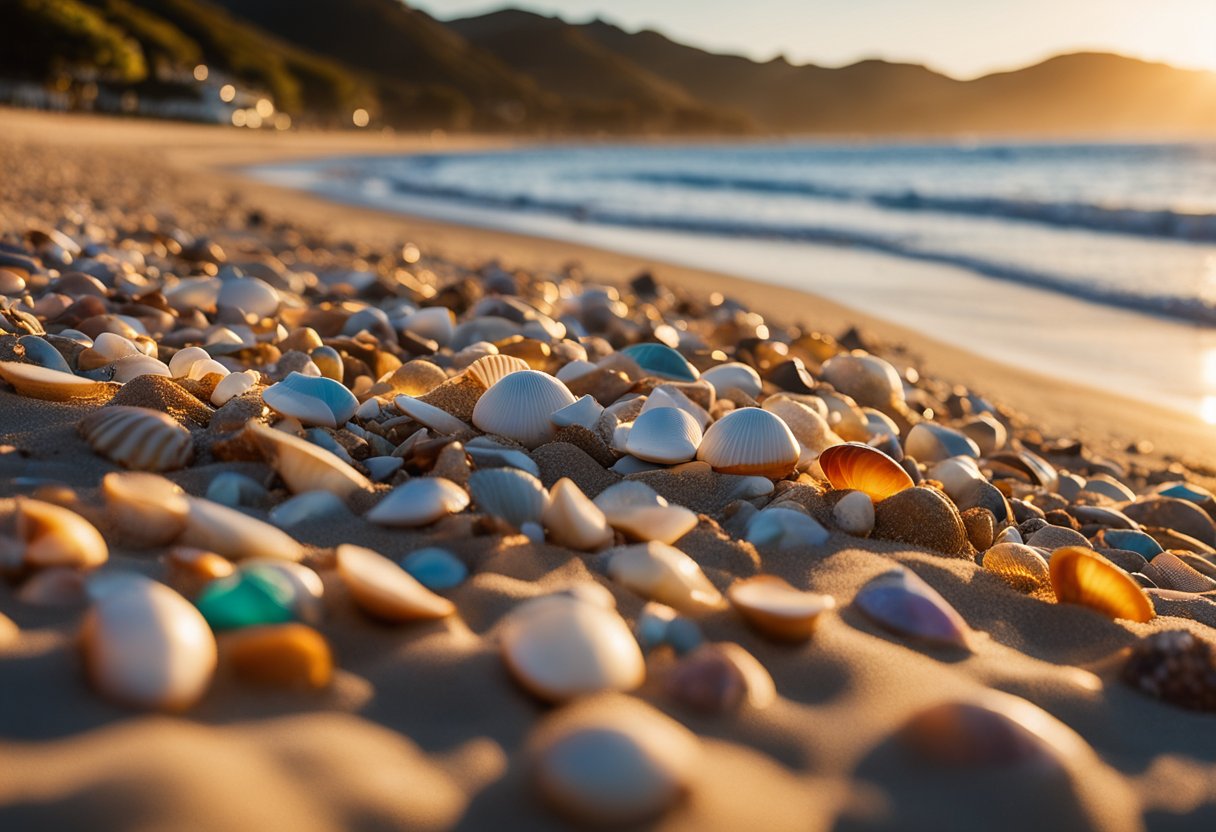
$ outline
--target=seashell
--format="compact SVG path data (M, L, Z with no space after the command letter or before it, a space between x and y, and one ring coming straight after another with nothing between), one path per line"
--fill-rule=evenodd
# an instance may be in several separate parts
M927 463L937 462L956 456L980 457L980 450L973 441L963 433L939 424L927 422L920 422L912 427L907 436L904 445L904 453L920 462Z
M299 543L276 527L231 508L204 499L188 497L189 506L186 527L179 539L182 544L214 552L222 556L235 559L260 557L291 561L301 561L305 554Z
M448 600L434 594L391 560L371 550L343 543L336 551L337 569L353 600L366 613L376 618L394 622L443 618L455 613L455 606Z
M1160 588L1192 593L1210 592L1216 589L1216 581L1195 569L1176 555L1169 552L1164 552L1155 556L1141 571Z
M378 394L386 395L390 392L414 397L424 395L448 379L443 369L432 363L423 359L415 359L405 363L382 380L383 391L377 390Z
M197 361L191 364L187 378L191 380L201 380L211 375L217 375L221 377L225 377L230 374L229 368L214 359L207 359L205 360Z
M226 664L243 680L259 685L276 688L315 690L326 688L332 681L334 664L331 650L325 638L311 627L297 622L277 625L249 627L225 635L219 646Z
M340 353L334 348L323 345L317 347L310 351L309 356L313 363L320 371L322 376L338 383L343 383L345 370L343 360Z
M226 470L217 475L208 486L205 496L208 500L231 507L256 505L268 499L269 495L267 491L260 483L245 475Z
M633 423L625 444L625 451L640 459L661 464L674 464L691 460L697 455L697 450L702 438L701 428L693 417L684 411L673 407L664 407L642 412Z
M534 777L540 794L560 813L574 822L592 825L632 825L655 818L678 803L688 791L701 753L699 739L683 726L653 708L634 699L563 710L542 724L531 744Z
M404 461L401 457L385 456L365 458L362 462L374 482L385 482L392 478L403 466Z
M130 356L137 356L142 354L136 344L124 337L113 332L101 332L96 337L92 346L80 352L77 358L77 366L79 370L84 371L96 369L115 362L122 358Z
M104 538L90 522L75 512L56 504L19 496L16 500L16 534L23 545L22 564L28 568L39 569L57 567L92 569L107 561L109 552Z
M759 575L754 577L735 581L727 590L727 597L736 610L754 627L763 634L779 640L800 641L810 638L822 613L835 607L835 600L830 596L797 590L779 577L772 575Z
M845 441L867 441L870 437L868 422L865 415L851 398L838 393L831 393L825 390L819 390L816 395L822 400L828 411L827 419L835 433Z
M472 417L474 425L484 432L496 434L512 439L531 449L551 440L555 430L550 418L553 413L575 402L575 398L563 383L543 372L532 370L523 370L506 375L489 388L477 402Z
M570 595L554 594L528 601L513 609L503 620L500 632L500 645L505 664L516 680L534 695L551 702L561 702L580 696L603 691L631 691L640 686L645 679L645 663L641 651L628 626L616 611Z
M471 495L479 510L505 521L515 528L520 528L526 523L540 523L549 504L549 494L542 484L534 475L515 468L495 468L475 471L470 475L468 486Z
M875 504L914 485L910 477L900 464L881 451L860 443L848 443L830 447L824 450L819 457L819 464L832 487L836 489L851 489L864 492Z
M148 471L166 471L184 467L193 457L193 440L189 431L169 415L147 408L120 405L103 407L82 418L78 424L78 430L96 453L127 468Z
M605 489L594 499L594 503L609 517L616 512L637 508L655 508L668 506L668 501L657 493L652 487L636 480L623 480Z
M830 534L818 521L803 512L791 508L769 507L755 514L747 524L747 541L756 546L773 547L779 552L793 551L821 545L829 539Z
M1216 499L1212 492L1200 486L1185 482L1173 482L1171 483L1164 483L1154 488L1155 493L1161 496L1178 498L1199 504L1205 504L1212 500Z
M400 328L418 337L434 341L441 347L449 346L455 334L455 326L452 312L445 307L435 306L420 309L407 316L400 324Z
M450 514L458 513L469 505L469 494L457 484L440 477L417 477L394 489L365 515L365 519L378 525L393 527L412 527L428 525Z
M1008 437L1007 428L991 414L984 412L960 425L959 430L974 442L980 451L981 455L987 456L996 452L1006 445Z
M1121 673L1123 680L1142 692L1176 706L1202 712L1216 713L1216 645L1210 640L1184 630L1171 630L1150 634L1134 646Z
M1167 497L1154 496L1143 498L1122 508L1125 515L1144 526L1166 528L1193 538L1208 546L1216 546L1216 525L1206 512L1190 501Z
M902 406L904 402L904 393L902 381L898 372L892 365L880 358L860 351L837 354L823 363L821 373L823 379L838 391L856 400L859 405L881 409Z
M872 499L863 491L852 491L844 496L837 502L832 511L833 521L839 529L850 535L865 537L869 535L875 526L875 513Z
M1034 484L1038 484L1049 492L1056 492L1059 486L1059 475L1055 468L1047 461L1027 450L1022 449L1016 452L1000 453L989 456L988 461L1002 464L1021 472Z
M599 369L596 365L588 361L576 359L562 366L555 375L558 380L568 384Z
M605 512L605 516L611 526L625 534L628 538L643 541L657 541L667 544L672 544L696 527L699 519L695 513L681 506L638 506L615 508L612 513Z
M793 472L800 455L800 446L782 419L766 411L752 406L732 411L711 425L705 433L697 453L697 459L704 461L720 473L763 476L772 479L780 479Z
M740 362L729 362L710 368L701 374L701 380L708 382L713 386L717 395L722 396L732 390L736 390L753 399L758 397L762 389L762 380L753 368Z
M169 369L163 362L149 356L138 354L123 357L114 362L111 380L121 384L143 375L157 375L165 377L171 377Z
M572 404L555 411L550 418L554 426L558 428L573 425L578 425L590 430L594 430L604 409L591 395L583 395Z
M1074 546L1057 549L1053 552L1049 564L1051 582L1058 601L1062 603L1074 603L1089 607L1113 619L1121 618L1139 622L1150 621L1155 615L1153 604L1138 583L1127 574L1105 558L1088 548Z
M957 611L929 585L913 573L900 566L869 580L858 592L853 602L865 616L878 625L896 634L933 645L970 649L972 632Z
M542 512L542 520L554 543L578 550L593 550L608 544L613 540L612 530L603 513L581 490L570 478L562 478L555 483L549 494L549 502Z
M501 354L491 354L483 357L475 361L464 370L463 375L473 379L481 386L483 390L487 390L505 376L515 372L524 371L531 369L527 362L518 357Z
M1083 490L1092 494L1100 494L1118 502L1132 501L1136 499L1135 493L1121 482L1107 474L1099 473L1088 479Z
M259 376L255 370L247 370L242 372L231 373L223 378L215 387L210 397L210 401L214 406L219 407L225 404L230 400L247 392L259 382Z
M777 692L772 677L760 662L742 647L729 641L702 645L683 657L666 678L665 685L667 694L680 704L705 713L717 715L736 711L745 703L756 709L766 708L776 700Z
M353 417L359 403L352 393L340 383L326 377L309 377L293 371L283 380L262 391L263 401L278 413L295 418L305 425L317 425L332 428L340 427Z
M708 579L694 560L683 552L665 543L653 541L647 543L618 547L605 553L606 571L611 578L631 590L647 598L687 612L698 612L722 608L724 604L722 596Z
M188 547L177 546L172 549L162 559L166 566L166 578L169 585L184 596L190 598L197 596L203 587L215 580L232 574L236 569L230 561L214 553Z
M698 371L679 353L670 347L656 343L641 343L626 348L620 352L632 359L647 375L677 381L696 381L699 377Z
M999 542L990 547L983 555L982 565L985 570L992 572L1020 591L1033 591L1043 589L1049 586L1051 581L1048 563L1034 548L1014 542Z
M1023 537L1016 526L1009 526L999 532L994 540L994 545L998 545L1004 543L1015 543L1020 544L1024 543Z
M1026 540L1026 545L1052 550L1068 546L1079 546L1087 548L1092 548L1088 539L1072 529L1059 526L1047 525L1031 534Z
M707 410L691 400L685 393L675 386L670 384L666 384L655 387L645 399L644 404L635 419L642 414L654 409L665 408L673 408L681 410L691 416L696 422L699 429L703 430L710 423L711 418Z
M471 431L470 426L458 418L435 406L406 395L399 395L393 400L396 407L412 419L439 434L448 435Z
M316 490L325 490L345 499L357 491L372 490L371 482L349 465L330 452L300 438L251 421L245 428L290 490L296 494Z
M463 582L468 576L468 567L453 554L445 549L434 547L427 547L416 550L403 558L400 563L401 567L427 589L436 591L454 588Z
M195 607L171 589L146 578L132 575L115 584L93 604L83 621L81 636L85 667L93 686L102 694L121 703L141 708L175 711L185 710L201 699L209 686L216 667L217 655L215 639L205 620Z
M25 335L18 338L18 344L23 348L26 361L43 368L68 374L72 373L71 367L61 353L50 343L44 338L34 335Z
M179 536L186 526L189 504L183 490L173 482L154 474L137 472L110 472L102 478L101 488L105 501L108 518L122 535L124 541L133 546L152 547L167 545Z
M931 466L928 470L928 479L935 480L941 483L946 494L957 503L978 481L984 481L984 477L980 470L975 459L963 456L957 456L946 459Z
M272 317L278 311L281 301L277 290L259 278L246 276L222 279L215 304L220 308L237 310L261 318Z
M875 505L875 526L873 537L901 542L958 557L971 557L972 553L963 520L958 510L945 495L933 488L918 486L900 492Z
M476 465L482 468L509 467L523 471L535 477L540 475L539 465L526 454L521 451L503 446L488 437L481 436L469 440L465 445L465 450Z
M781 418L787 425L799 443L817 456L829 447L843 443L842 439L830 428L827 421L822 415L805 403L793 399L783 394L768 397L764 402L763 408Z
M282 528L286 528L302 523L324 518L335 521L349 516L346 505L341 498L327 491L309 491L289 498L270 510L268 517L270 522Z
M22 396L52 401L67 401L73 399L97 397L111 389L109 384L89 379L31 364L9 361L0 361L0 377L15 389Z
M289 576L278 570L255 564L251 566L243 565L231 574L213 581L203 587L196 598L195 604L212 629L218 631L289 622L296 617L296 599L297 587Z

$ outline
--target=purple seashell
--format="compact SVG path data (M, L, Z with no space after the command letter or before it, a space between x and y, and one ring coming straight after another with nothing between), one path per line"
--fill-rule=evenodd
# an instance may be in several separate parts
M857 593L854 602L858 609L875 623L892 632L927 643L970 649L971 630L956 610L923 580L906 569L898 568L874 577Z

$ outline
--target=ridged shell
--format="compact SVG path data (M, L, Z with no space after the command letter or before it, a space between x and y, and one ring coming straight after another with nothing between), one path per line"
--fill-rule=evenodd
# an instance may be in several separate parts
M214 552L225 557L234 559L259 557L300 562L304 556L304 550L293 538L271 525L234 509L201 498L188 498L190 506L186 527L179 539L179 543Z
M562 382L545 373L532 370L524 370L505 375L484 393L475 406L472 417L474 425L484 432L501 435L519 442L530 449L550 441L555 431L551 419L553 413L575 402L575 398Z
M332 453L300 438L255 422L250 422L246 428L289 489L296 494L316 490L325 490L345 499L356 491L371 490L372 484L368 479Z
M926 643L970 649L971 630L953 607L923 580L906 569L897 568L871 579L857 593L854 603L868 618L889 631Z
M731 411L709 427L702 440L696 458L708 463L714 470L723 473L764 476L773 479L781 479L793 471L799 460L800 446L783 420L771 413L755 407L747 407Z
M286 378L262 391L263 401L278 413L298 419L302 424L336 428L343 425L352 418L360 403L343 384L328 378L307 376L292 371Z
M702 431L695 419L684 411L673 407L664 407L642 412L632 424L625 445L625 451L642 460L663 464L674 464L691 460L695 457L702 438Z
M904 394L902 381L897 370L883 359L858 351L836 355L824 362L821 373L823 380L832 385L836 390L853 398L861 405L880 409L904 403Z
M55 504L19 496L16 507L16 526L17 536L23 544L22 562L25 567L36 569L59 567L91 569L107 561L109 552L104 538L90 522L75 512Z
M153 547L165 545L171 542L184 530L190 505L182 489L173 482L154 474L138 472L111 473L104 475L101 485L109 518L129 545Z
M183 467L194 457L193 440L189 431L167 414L147 408L127 406L107 406L99 409L82 418L78 425L78 430L95 452L110 460L127 468L148 471L168 471Z
M1051 582L1058 601L1064 603L1073 603L1089 607L1113 619L1126 619L1139 622L1150 621L1155 615L1153 604L1136 581L1108 560L1092 550L1078 546L1059 548L1053 552L1049 563Z
M826 419L809 406L779 393L766 399L762 408L773 413L784 421L800 444L816 455L820 454L827 448L844 442L830 427Z
M754 627L762 633L775 639L797 641L809 639L813 633L821 614L835 607L835 601L831 596L798 590L775 575L759 575L754 577L736 581L728 589L727 596L734 608Z
M528 363L522 359L517 357L503 354L491 354L476 360L464 370L464 375L473 379L479 383L483 389L488 389L504 377L515 372L530 370Z
M627 588L647 598L686 612L698 612L721 608L724 602L722 596L691 557L670 545L655 541L620 547L605 553L606 570L610 577Z
M973 441L964 434L946 426L926 422L922 422L913 426L906 438L904 445L904 453L923 463L938 462L954 456L980 457L979 449Z
M443 478L427 476L414 478L395 488L365 515L365 519L378 525L396 527L411 527L428 525L450 514L458 513L469 505L469 494L455 483Z
M1216 589L1216 581L1196 570L1177 556L1169 552L1164 552L1155 556L1141 571L1156 583L1158 587L1192 593L1208 592Z
M690 399L683 391L673 385L665 384L654 388L646 398L638 416L651 410L662 408L675 408L681 410L691 416L696 422L699 429L703 431L712 420L708 412L698 404Z
M394 622L442 618L456 612L452 602L430 591L394 562L374 551L356 546L345 544L338 547L336 552L337 570L355 603L372 617Z
M701 379L711 384L719 397L732 390L737 390L754 399L758 397L762 389L762 382L760 377L752 367L739 362L729 362L710 368L701 374Z
M997 575L1017 589L1024 591L1044 589L1050 585L1051 581L1048 562L1034 548L1014 542L1002 542L992 546L984 553L982 563L983 568Z
M549 501L549 494L541 482L531 474L515 468L495 468L474 471L470 476L468 485L469 491L479 511L497 517L518 529L527 522L540 523Z
M848 443L824 449L818 460L823 473L834 488L856 490L866 493L876 504L894 494L914 486L912 479L899 463L881 451L860 443Z
M410 396L404 395L399 395L394 399L394 403L401 412L407 415L415 421L440 434L449 435L470 431L470 426L458 418L435 406Z
M581 490L570 478L561 478L550 491L550 500L542 515L543 523L549 531L551 540L559 545L586 551L597 549L611 542L613 538L612 530L603 513Z
M679 353L666 345L655 343L634 344L621 351L632 359L649 375L676 381L696 381L699 377L699 372Z
M31 364L8 361L0 361L0 376L22 396L52 401L61 401L98 396L111 389L108 384Z

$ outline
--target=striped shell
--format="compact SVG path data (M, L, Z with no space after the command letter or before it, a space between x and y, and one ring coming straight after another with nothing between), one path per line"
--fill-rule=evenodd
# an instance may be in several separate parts
M190 432L167 414L147 408L128 406L112 406L99 409L81 419L77 429L96 453L128 469L150 471L166 471L182 468L190 462L194 454L193 442Z
M317 490L325 490L344 498L357 491L371 490L372 484L368 479L332 453L296 436L251 421L246 428L289 489L296 494Z
M22 396L53 401L66 401L72 399L93 397L101 394L110 388L108 384L31 364L8 361L0 361L0 376Z
M1216 581L1200 572L1173 553L1164 552L1156 556L1140 571L1155 582L1160 588L1192 593L1198 593L1216 590Z
M522 370L502 377L481 396L474 409L472 417L474 425L484 432L501 435L519 442L531 449L551 440L555 431L550 417L557 411L575 402L575 398L562 382L543 372L531 370Z
M539 479L527 472L514 468L489 468L475 471L470 475L468 485L469 491L479 511L496 517L518 529L528 522L539 523L549 503L549 494Z
M464 370L464 375L473 379L479 383L483 389L488 389L504 377L514 372L524 371L530 369L529 363L518 357L502 354L491 354L478 359Z
M915 485L910 477L900 464L883 452L864 444L851 442L826 448L819 457L819 463L830 484L836 489L851 489L864 492L876 503Z
M797 464L800 454L799 444L784 421L767 411L752 406L732 411L710 426L703 438L697 453L697 459L706 462L718 473L757 475L775 479L783 478L792 472Z
M1073 603L1089 607L1113 619L1125 619L1146 623L1156 615L1151 601L1136 581L1108 560L1092 550L1077 545L1054 550L1049 564L1051 582L1058 601L1062 603Z
M984 553L982 565L985 570L992 572L1017 589L1025 591L1031 591L1045 588L1050 585L1050 572L1047 560L1034 549L1028 546L1013 542L1002 542L992 546Z

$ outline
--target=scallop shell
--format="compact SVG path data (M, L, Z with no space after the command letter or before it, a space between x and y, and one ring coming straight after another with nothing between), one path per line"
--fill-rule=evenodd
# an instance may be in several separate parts
M642 414L654 409L667 408L673 408L681 410L689 415L696 421L698 428L703 431L712 420L708 412L678 388L669 384L664 384L656 387L646 396L644 404L635 419Z
M209 626L195 607L171 589L146 578L132 576L116 584L95 602L83 621L81 639L86 669L93 686L104 695L121 703L143 708L173 711L185 710L201 699L210 684L217 662L216 642Z
M709 427L702 440L696 458L708 463L718 473L764 476L773 479L781 479L793 471L799 460L800 446L784 421L767 411L752 406L731 411Z
M648 375L678 381L696 381L699 377L699 372L679 353L666 345L655 343L644 343L630 346L620 352L632 359Z
M513 356L501 354L490 354L475 361L465 369L463 374L479 383L483 389L487 390L504 377L512 373L529 370L530 366L523 359Z
M922 422L913 426L909 432L904 444L905 454L923 463L938 462L954 456L980 457L979 447L967 435L946 426L927 422Z
M150 547L168 545L185 529L189 507L189 503L182 489L174 483L155 474L138 472L111 473L103 477L101 485L109 519L130 545Z
M876 504L894 494L914 486L912 479L899 463L881 451L864 444L853 442L826 448L819 457L819 464L833 488L857 490L866 493Z
M733 606L751 625L764 634L779 640L801 641L811 638L821 614L835 607L835 601L831 596L797 590L779 577L772 575L759 575L754 577L735 581L728 589L727 596Z
M180 543L209 551L233 559L259 557L299 562L304 556L303 548L293 538L271 525L234 509L203 499L190 497L186 527L179 539Z
M1049 564L1051 582L1058 601L1062 603L1074 603L1089 607L1113 619L1126 619L1139 622L1150 621L1155 615L1153 604L1136 581L1108 560L1092 550L1078 546L1068 546L1053 551Z
M257 372L252 370L232 373L224 377L215 387L210 397L210 401L214 406L219 407L225 404L230 400L247 392L256 385L259 379Z
M65 401L73 399L95 397L103 394L112 388L108 384L31 364L8 361L0 361L0 376L22 396L52 401Z
M756 546L773 547L780 551L796 551L823 544L829 539L829 532L818 521L799 510L775 506L765 508L752 516L747 525L747 541Z
M1192 593L1208 592L1216 589L1216 581L1195 569L1177 556L1169 552L1164 552L1155 556L1141 571L1155 583L1158 587Z
M962 648L970 651L971 630L956 610L930 586L913 573L903 568L896 568L871 579L857 593L854 603L866 617L891 632L930 644Z
M496 468L474 471L470 476L468 486L471 495L479 510L505 521L517 529L530 522L540 523L549 502L549 494L540 481L530 473L514 468Z
M475 426L485 432L501 435L519 442L530 449L550 441L553 436L554 428L550 418L557 411L575 402L575 398L562 382L543 372L532 370L524 370L505 375L484 393L475 406L472 419Z
M441 477L419 477L410 480L394 489L365 515L365 519L378 525L396 527L412 527L428 525L450 514L458 513L469 505L469 494L455 483Z
M292 371L286 378L262 391L263 401L278 413L298 419L303 424L336 428L343 425L353 417L359 403L352 393L340 383L328 378L307 376Z
M701 428L693 417L684 411L673 407L664 407L642 412L633 423L625 443L625 451L640 459L663 464L674 464L691 460L695 457L702 438Z
M94 568L107 561L109 553L105 540L92 523L73 511L58 505L35 499L18 497L16 505L16 532L23 545L22 563L27 567L37 569L55 567Z
M1051 581L1048 563L1034 548L1014 542L1001 542L990 547L983 555L982 565L985 570L992 572L1019 590L1028 591L1043 589L1049 586Z
M338 572L356 604L371 616L393 622L443 618L456 612L452 602L430 591L394 562L372 550L347 544L337 547L336 558Z
M167 414L147 408L128 406L107 406L94 411L80 420L78 430L96 453L127 468L148 471L168 471L183 467L191 461L194 453L193 440L189 431Z
M357 471L332 453L300 438L255 422L250 422L245 429L268 458L272 466L293 494L316 490L325 490L345 499L357 491L373 489L371 482Z
M724 603L722 596L691 557L670 545L656 541L621 547L605 552L606 570L610 577L627 588L647 598L686 612L699 612L721 608Z
M543 522L550 532L550 538L556 544L579 550L594 550L610 543L613 538L612 530L603 513L592 501L585 496L577 484L568 478L561 478L550 491L550 500L542 515Z
M645 679L645 661L638 644L626 623L616 611L570 595L556 594L527 601L510 612L503 620L500 632L500 643L504 662L516 680L535 695L547 701L562 702L579 696L605 691L631 691L640 686Z
M880 409L902 405L905 401L902 381L897 370L885 360L859 350L852 353L841 353L824 362L821 373L823 380L832 385L836 390L853 398L861 405Z
M604 409L591 395L584 395L572 404L558 410L553 413L550 418L554 426L559 428L564 426L577 425L593 431Z
M736 390L753 399L758 397L762 389L762 380L753 368L740 362L729 362L710 368L701 374L701 379L711 384L714 388L717 395L722 396L732 390Z
M440 434L449 435L471 431L470 426L458 418L435 406L410 396L404 395L399 395L393 400L396 407L415 421Z

